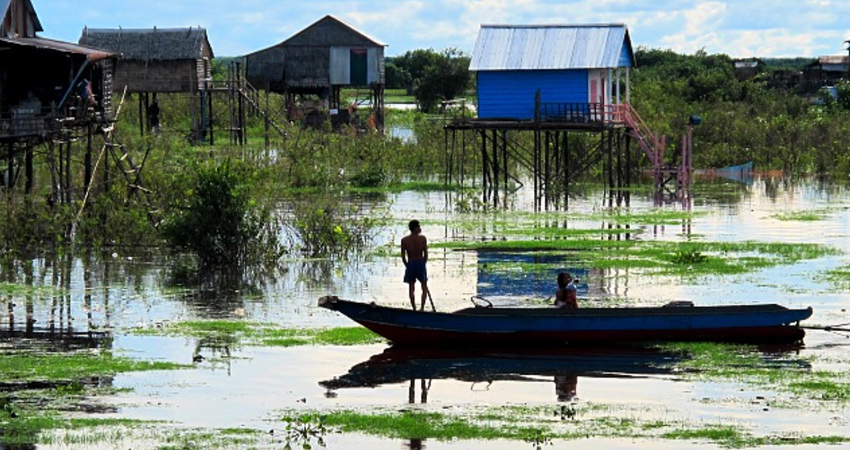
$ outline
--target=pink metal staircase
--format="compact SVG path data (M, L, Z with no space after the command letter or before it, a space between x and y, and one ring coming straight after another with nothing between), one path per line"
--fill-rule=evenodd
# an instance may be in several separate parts
M618 105L617 118L629 128L631 134L637 141L653 165L653 172L656 188L662 187L665 182L665 175L675 173L677 184L677 191L681 188L688 190L690 186L691 158L691 140L690 131L683 137L681 165L677 168L669 168L665 166L666 137L653 132L641 118L635 109L629 104Z

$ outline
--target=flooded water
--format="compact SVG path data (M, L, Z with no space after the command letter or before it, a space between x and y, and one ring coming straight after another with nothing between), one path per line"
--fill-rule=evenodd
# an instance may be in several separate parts
M498 234L499 225L491 215L476 216L475 234L451 225L459 218L447 205L447 194L406 192L389 197L391 224L375 232L374 245L393 248L388 257L374 256L344 261L288 261L278 275L245 288L200 293L166 287L171 276L171 258L156 254L77 255L24 262L3 268L2 282L30 285L34 288L0 294L0 329L5 347L50 343L66 348L102 346L127 356L192 364L199 354L204 358L189 370L120 374L108 381L113 387L130 389L95 401L108 406L93 417L167 421L170 426L203 429L247 428L271 432L284 429L282 418L298 411L398 411L404 409L459 412L515 406L579 412L584 420L606 416L668 423L733 424L756 436L850 436L850 411L847 406L800 408L788 404L788 394L730 381L698 381L664 369L672 356L633 348L491 353L400 351L381 344L354 346L261 347L205 342L193 338L141 336L133 332L173 322L214 318L230 318L294 328L350 327L355 324L339 314L316 307L318 297L329 294L359 301L407 307L407 286L402 283L403 267L394 250L410 218L419 218L431 243L460 239L489 239ZM613 299L633 305L659 305L674 300L690 300L699 305L771 303L815 309L808 325L836 325L850 322L850 292L836 288L818 274L850 264L850 191L804 182L790 185L771 177L744 182L703 181L690 204L670 203L659 208L679 211L690 207L695 216L681 223L636 228L634 239L821 243L842 250L840 254L755 271L742 276L708 276L698 281L645 275L639 270L586 270L574 258L563 263L583 279L581 301L604 306ZM514 274L496 273L488 268L497 259L527 262L529 255L476 253L433 248L429 264L429 282L437 309L446 311L468 306L471 295L483 295L498 304L523 304L552 295L554 277L550 273L524 272L520 263ZM850 371L850 339L844 334L813 330L808 333L804 345L779 351L781 361L809 365L814 370ZM326 448L412 449L458 449L478 446L461 441L385 439L358 434L329 434L323 438ZM699 439L672 440L617 436L543 443L558 448L594 446L598 450L628 448L720 448ZM606 196L601 190L571 201L570 212L590 213L606 209ZM779 220L778 213L821 210L825 218L815 221ZM634 194L630 202L631 213L655 210L652 197ZM496 440L479 443L493 449L534 448L534 443ZM568 221L568 228L602 228L605 224L586 219ZM514 201L515 209L530 210L528 199L520 195ZM33 448L88 448L85 444L56 444ZM145 448L145 442L135 441L132 448ZM565 424L575 423L575 418L561 418Z

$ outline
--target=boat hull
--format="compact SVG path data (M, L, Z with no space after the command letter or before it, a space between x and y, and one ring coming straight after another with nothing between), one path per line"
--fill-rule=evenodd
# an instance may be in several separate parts
M573 344L656 341L706 341L768 343L783 343L801 341L805 334L804 330L794 324L811 316L812 309L789 309L778 305L630 308L591 308L575 310L552 308L469 308L450 313L418 311L347 301L332 297L322 297L319 306L338 311L365 327L399 345L469 346L514 345L519 346L538 345L559 346Z

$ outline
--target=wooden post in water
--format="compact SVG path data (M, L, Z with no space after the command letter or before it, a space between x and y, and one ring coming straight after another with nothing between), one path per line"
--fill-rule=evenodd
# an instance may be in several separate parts
M489 200L488 191L488 174L487 149L487 141L486 130L480 130L481 140L482 171L482 203L486 204Z
M25 192L27 194L31 194L34 184L34 174L33 151L32 147L28 147L25 151L25 173L26 177Z
M92 124L88 122L86 129L87 136L86 143L86 150L84 162L84 184L83 188L84 192L87 192L91 183L92 173Z
M503 129L502 134L502 159L503 163L502 172L503 176L504 190L502 199L506 206L507 199L508 185L508 179L509 175L508 166L508 131Z
M493 129L491 132L492 152L493 157L492 160L492 172L493 174L491 186L493 190L493 206L497 208L499 200L498 188L499 180L499 160L498 149L499 145L497 137L497 130Z

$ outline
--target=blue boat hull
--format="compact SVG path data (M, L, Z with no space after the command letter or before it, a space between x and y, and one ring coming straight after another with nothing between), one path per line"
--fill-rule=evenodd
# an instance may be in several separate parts
M797 324L811 316L813 309L790 309L776 304L733 306L692 306L633 308L589 308L574 310L554 308L469 308L449 313L410 310L349 301L327 296L319 299L319 306L339 312L397 345L434 345L438 346L463 345L541 345L558 346L566 344L656 341L708 341L770 343L796 342L804 338L805 332Z

